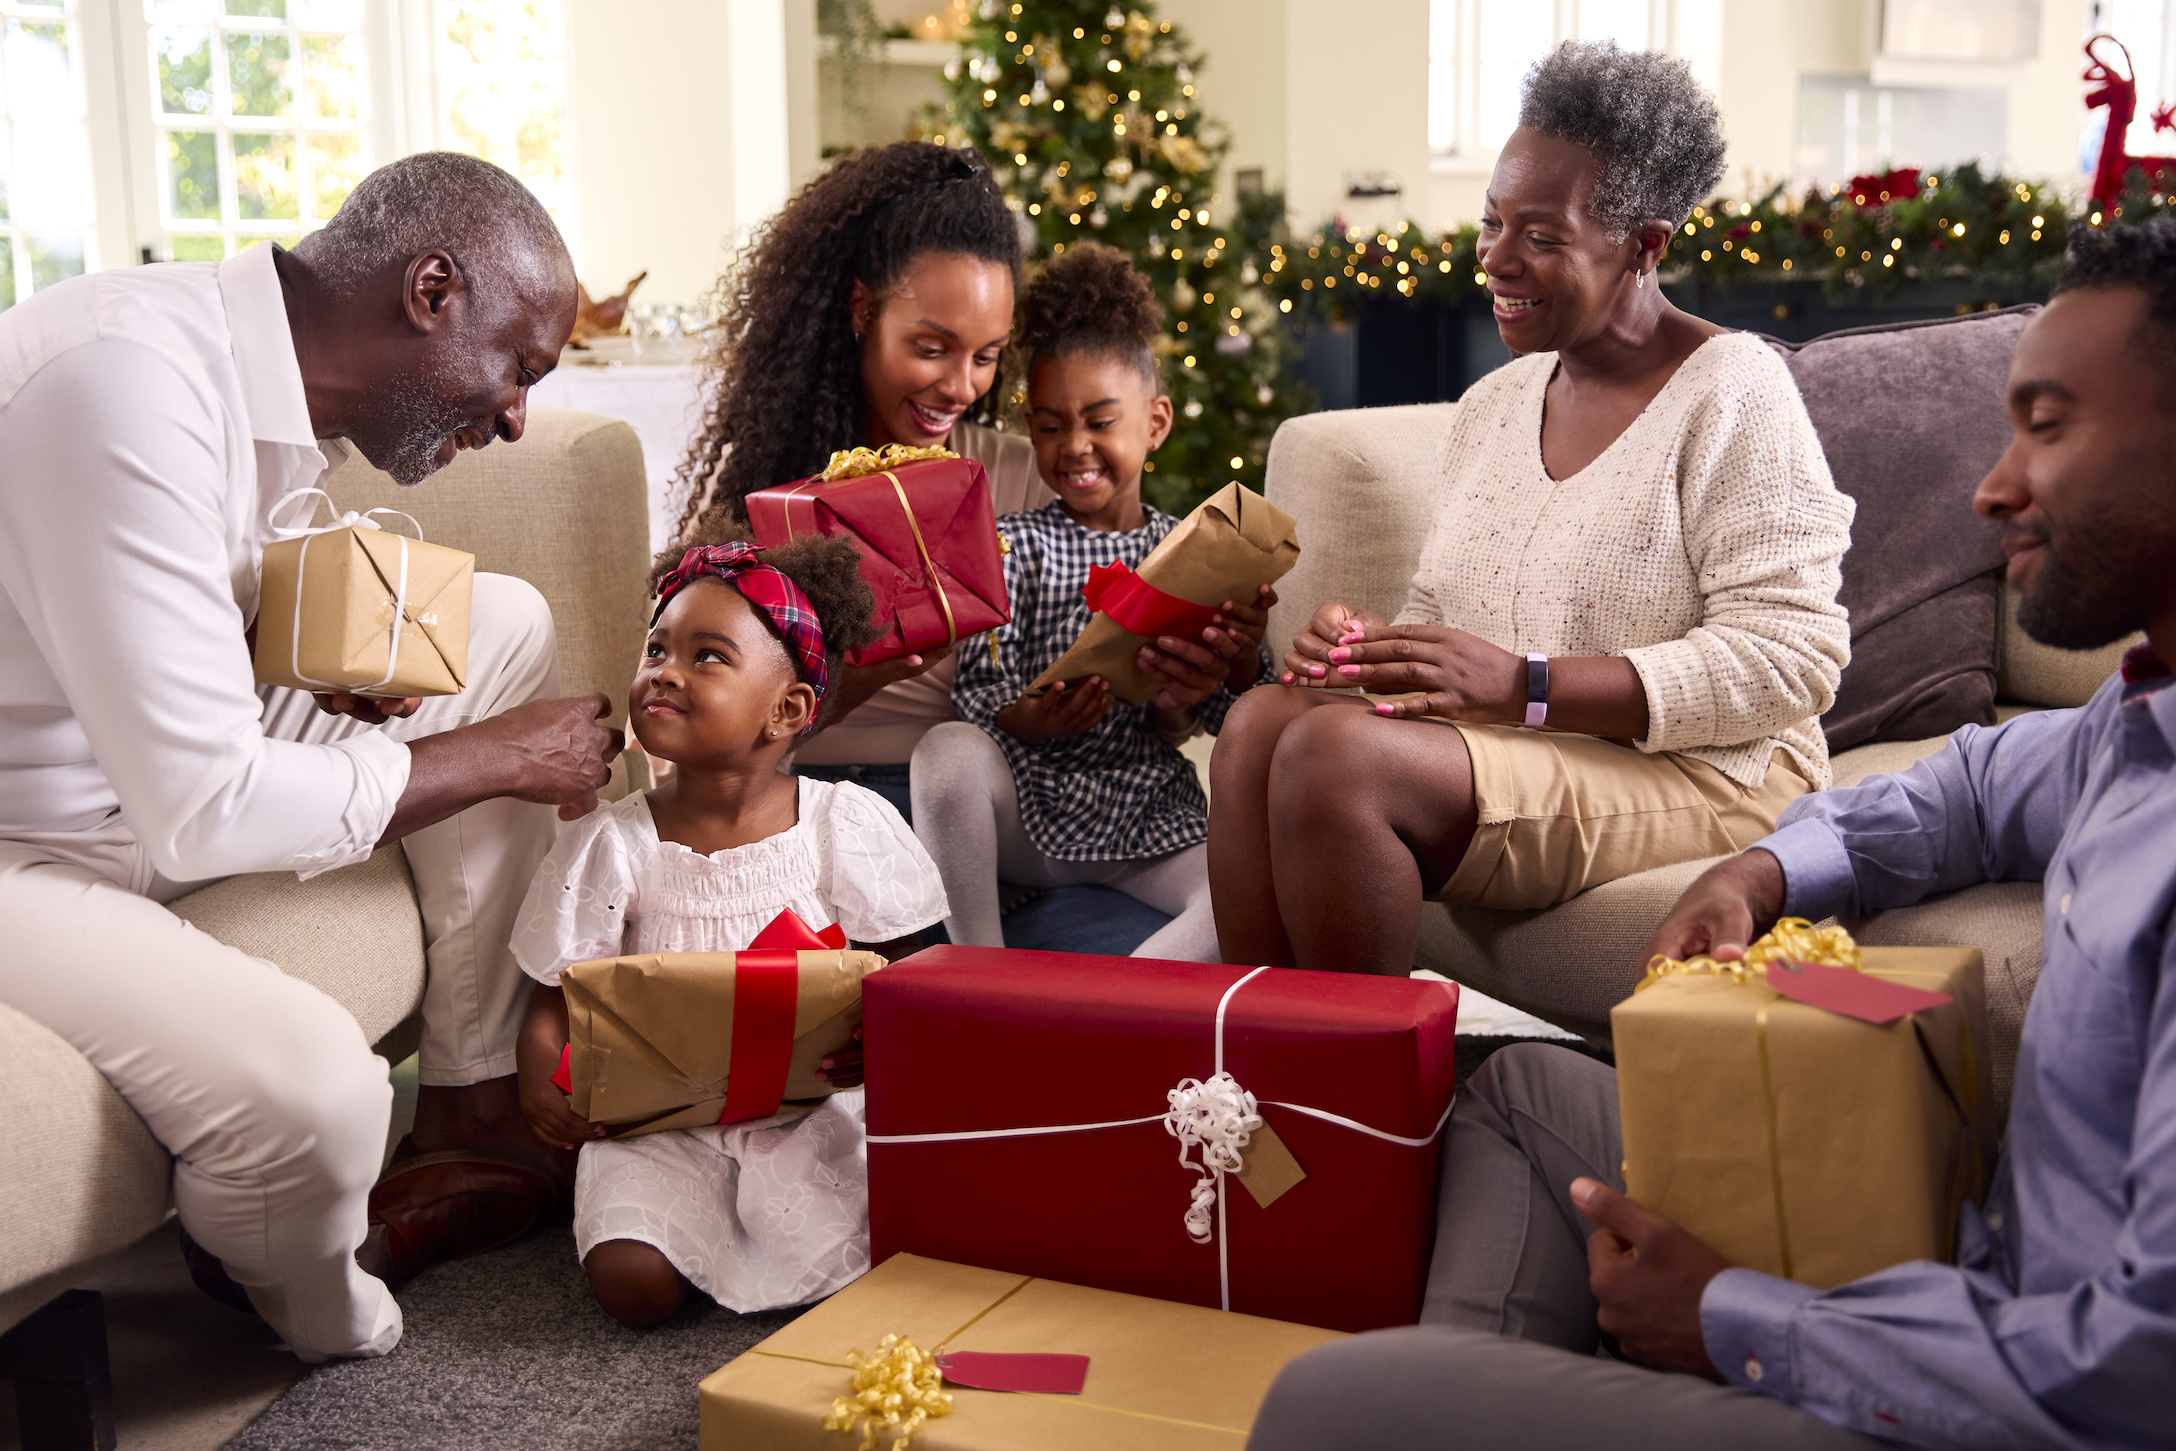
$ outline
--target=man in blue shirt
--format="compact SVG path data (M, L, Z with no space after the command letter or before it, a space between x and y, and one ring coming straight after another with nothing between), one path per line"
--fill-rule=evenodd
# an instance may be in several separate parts
M2000 521L2025 631L2060 648L2099 647L2142 628L2148 640L2083 709L2026 715L1994 729L1967 727L1913 770L1801 799L1761 844L1708 870L1685 894L1643 954L1733 960L1777 916L1861 915L1994 879L2045 881L2044 966L2023 1032L2006 1145L1985 1209L1966 1208L1955 1265L1909 1262L1826 1292L1729 1265L1702 1241L1612 1189L1622 1161L1613 1073L1559 1048L1515 1047L1485 1064L1455 1113L1445 1159L1443 1221L1422 1327L1337 1341L1293 1362L1270 1392L1249 1445L1254 1451L1409 1446L1808 1447L2164 1447L2176 1444L2176 707L2176 471L2176 217L2079 236L2054 301L2018 342L2009 380L2013 443L1977 491L1977 511ZM1592 1354L1606 1334L1622 1359Z

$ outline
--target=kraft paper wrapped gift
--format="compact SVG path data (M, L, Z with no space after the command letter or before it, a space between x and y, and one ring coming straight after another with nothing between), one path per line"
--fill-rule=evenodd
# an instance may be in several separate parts
M1234 481L1196 508L1131 572L1121 564L1096 568L1084 590L1095 613L1075 643L1027 687L1031 696L1059 682L1100 675L1120 699L1138 707L1164 688L1139 668L1137 653L1148 640L1165 633L1195 641L1224 601L1253 605L1260 585L1274 583L1296 564L1300 551L1295 520L1259 495Z
M816 1076L823 1057L846 1046L860 1021L863 978L886 964L877 954L847 949L844 932L835 925L815 934L787 910L740 953L640 954L573 964L561 974L571 1033L556 1083L571 1096L574 1113L611 1127L617 1137L767 1117L784 1102L810 1100L836 1091Z
M882 1336L898 1333L926 1351L1084 1354L1090 1361L1079 1395L989 1391L946 1385L951 1408L914 1431L911 1451L1238 1451L1272 1380L1285 1363L1313 1347L1343 1337L1337 1332L1081 1287L899 1254L705 1379L700 1386L700 1451L853 1451L861 1436L823 1427L836 1399L850 1388L850 1351L876 1352Z
M911 956L868 981L864 1001L872 1261L901 1252L1354 1332L1416 1321L1433 1245L1442 1130L1452 1101L1456 987L1436 981L943 945Z
M263 549L254 665L258 683L320 693L345 693L380 698L456 695L465 688L474 556L382 528L367 516L349 513L337 525L278 540Z
M745 508L759 545L771 548L811 534L845 535L861 554L861 575L875 597L874 621L884 633L846 659L857 666L947 646L1010 621L1010 608L992 496L982 465L940 449L911 449L895 444L882 451L861 449L835 454L824 474L748 495Z
M1980 953L1967 948L1865 948L1862 962L1867 976L1949 997L1949 1001L1877 1024L1795 1000L1770 986L1777 969L1677 971L1653 980L1611 1012L1628 1192L1635 1201L1679 1223L1735 1264L1826 1289L1905 1261L1951 1259L1959 1204L1981 1196L1994 1153Z

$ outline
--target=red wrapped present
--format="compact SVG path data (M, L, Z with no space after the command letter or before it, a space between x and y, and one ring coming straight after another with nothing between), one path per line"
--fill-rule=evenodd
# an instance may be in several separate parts
M1089 1286L1355 1332L1416 1321L1432 1248L1440 1142L1452 1099L1456 988L1421 980L979 948L934 947L863 983L872 1256L875 1263L901 1251Z
M809 534L843 534L861 553L861 574L876 598L875 622L885 631L875 642L848 655L848 664L867 664L947 646L1010 621L1010 608L991 493L981 464L957 456L922 457L922 450L857 451L836 456L824 474L746 496L749 523L760 546L774 547ZM894 452L917 455L913 461L893 462Z

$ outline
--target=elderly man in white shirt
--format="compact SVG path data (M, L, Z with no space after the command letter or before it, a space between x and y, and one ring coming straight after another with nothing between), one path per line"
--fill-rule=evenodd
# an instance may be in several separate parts
M554 365L575 315L576 281L557 228L515 179L481 161L442 153L411 157L366 177L331 224L289 252L264 244L226 262L98 272L41 292L0 316L0 918L0 997L86 1054L175 1156L175 1193L201 1284L242 1294L305 1360L384 1354L400 1339L400 1313L384 1281L522 1231L553 1198L558 1166L525 1129L512 1088L523 978L506 949L511 919L561 817L590 810L620 743L602 696L560 700L549 611L533 587L503 576L476 576L468 689L422 703L311 696L254 685L250 649L262 548L296 520L273 506L356 451L410 485L469 448L521 436L527 389ZM374 1196L391 1098L386 1069L347 1012L316 990L191 928L159 905L212 878L281 869L307 876L358 861L392 840L405 842L425 919L429 962L418 1120L413 1142Z

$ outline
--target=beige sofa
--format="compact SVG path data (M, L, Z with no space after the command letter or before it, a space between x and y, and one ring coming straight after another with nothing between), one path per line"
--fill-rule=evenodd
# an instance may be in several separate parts
M544 593L555 617L564 692L606 691L621 709L643 636L647 548L646 482L640 445L627 424L581 412L532 413L523 440L467 454L418 489L403 489L357 460L334 477L328 489L343 510L395 506L419 519L428 538L475 553L479 569L524 577ZM8 1066L12 1126L0 1140L0 1331L12 1327L82 1278L91 1265L159 1226L171 1211L171 1161L134 1113L87 1062L56 1035L12 1010L0 1006L0 1062ZM389 847L366 862L304 883L285 873L231 878L176 901L172 910L203 930L319 987L350 1009L387 1060L398 1063L416 1046L424 971L422 928L405 858ZM614 795L626 790L627 765L616 769Z
M1270 640L1287 642L1321 603L1335 600L1393 617L1401 607L1425 536L1434 519L1435 455L1456 404L1435 404L1325 413L1296 418L1278 430L1268 459L1267 496L1296 517L1304 550L1297 566L1278 586L1281 602L1271 613ZM1589 891L1548 911L1529 913L1428 906L1416 962L1605 1045L1611 1008L1630 988L1644 941L1707 861L1643 872ZM2019 1029L2040 965L2041 891L2037 883L1986 884L1848 926L1868 945L1957 944L1979 947L1985 954L1997 1098L2006 1107ZM2025 709L2082 705L2116 667L2124 644L2093 652L2062 652L2034 643L2015 628L2011 597L2004 594L1997 624L1997 714L2005 717ZM1867 745L1836 755L1836 785L1902 768L1942 747L1944 738ZM1999 400L2000 373L1986 379L1990 398Z

